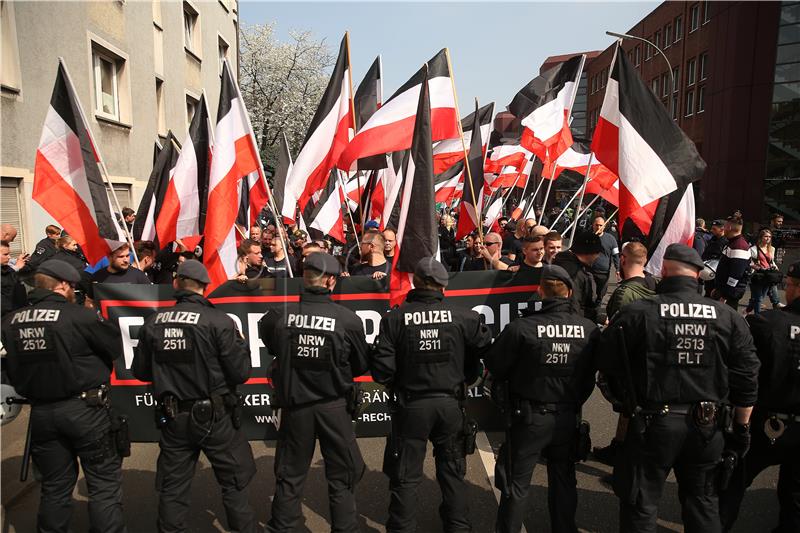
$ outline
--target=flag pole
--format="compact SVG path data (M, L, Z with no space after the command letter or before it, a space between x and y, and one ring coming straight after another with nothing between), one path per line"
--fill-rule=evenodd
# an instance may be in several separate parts
M356 228L352 213L347 204L347 198L346 189L343 182L342 175L342 171L338 169L334 169L336 173L337 179L342 195L345 199L345 209L349 216L351 223L353 227L353 233L356 240L357 245L360 251L360 242L358 238L358 233L356 232ZM363 233L362 235L362 241L363 239ZM346 240L346 234L345 237Z
M580 199L578 203L578 209L583 201L583 199L586 187L588 183L591 179L589 176L594 154L591 152L583 182L582 186L577 190L573 196L567 203L564 208L559 214L556 218L552 225L554 227L556 223L561 217L564 213L569 205L575 200L576 196L580 193Z
M99 165L101 172L101 177L105 179L106 183L110 190L113 199L120 216L122 216L122 209L109 175L105 162L100 153L99 146L95 143L89 128L89 124L81 104L78 100L76 92L64 58L59 56L59 62L64 70L70 90L75 97L77 107L88 134ZM119 225L123 231L124 235L133 255L137 269L141 269L140 264L135 248L133 238L123 218Z
M345 41L347 52L348 76L349 90L349 104L351 117L353 128L354 133L357 127L355 111L354 96L354 86L352 76L352 68L349 31L345 31ZM362 191L360 171L356 170L356 176L358 188L359 205L361 224L362 240L364 231L364 217L362 201L363 192ZM342 188L342 194L347 198L346 189ZM355 224L353 230L357 234ZM351 221L354 218L350 215ZM347 206L348 212L351 211Z
M283 228L283 232L278 227L278 232L284 252L288 254L288 249L284 237L285 227L281 216L279 216L274 204L274 196L272 191L266 178L264 169L254 132L250 119L249 113L244 113L249 135L257 156L259 177L263 182L268 196L267 204L272 211L276 221L276 223L280 223ZM237 97L244 104L238 83L231 76ZM294 277L290 262L286 261L287 270L290 278ZM227 59L223 60L228 67L229 74L231 71L230 66Z
M605 221L603 224L601 229L604 230L607 225L619 211L619 208L617 208Z
M576 216L571 225L567 228L565 232L571 230L570 243L570 247L577 228L577 222L584 214L588 212L591 207L600 197L600 195L596 195L589 203L584 210L580 211ZM578 211L576 208L576 212Z
M470 188L470 192L476 216L476 225L479 235L480 240L483 241L482 220L480 211L480 207L476 201L475 196L467 151L462 129L456 89L453 70L449 52L449 48L445 48L445 51L454 99L457 129L461 141L466 173L466 177L469 181ZM467 185L465 180L465 187Z

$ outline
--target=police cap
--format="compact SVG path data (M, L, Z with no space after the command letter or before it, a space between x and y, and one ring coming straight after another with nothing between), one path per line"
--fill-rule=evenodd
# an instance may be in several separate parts
M432 257L425 257L420 259L415 266L414 273L417 276L423 279L432 281L441 286L446 287L449 281L449 277L446 269L441 263Z
M542 270L541 279L543 280L554 280L563 282L569 289L573 289L572 280L567 271L563 267L556 265L545 265Z
M720 219L716 219L712 222L711 226L714 227L724 227L725 223L725 221Z
M296 229L292 234L292 239L301 239L305 240L308 236L307 232L303 230L299 229Z
M325 252L313 252L306 257L303 263L303 268L313 270L325 275L331 275L338 276L341 272L341 264L332 256Z
M67 282L74 285L80 281L80 275L76 269L71 265L64 261L56 259L51 259L42 263L37 269L37 273L43 274L49 276L58 280Z
M577 234L571 244L570 249L577 254L593 254L602 252L602 244L600 236L590 231L584 231Z
M189 259L179 264L177 271L177 276L183 278L194 280L202 284L209 284L210 280L208 273L204 265L197 260L193 259Z
M705 266L698 252L692 248L682 243L673 243L667 247L664 256L664 260L678 261L691 266L701 271Z
M791 264L788 269L787 274L788 277L796 278L800 278L800 261Z

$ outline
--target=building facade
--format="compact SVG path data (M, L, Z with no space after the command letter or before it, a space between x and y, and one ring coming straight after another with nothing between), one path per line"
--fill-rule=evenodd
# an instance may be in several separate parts
M235 74L238 66L238 0L165 0L141 1L107 0L100 2L45 2L1 0L0 11L2 22L2 94L0 100L2 127L0 174L2 178L0 220L14 224L20 231L13 250L29 249L44 236L44 226L56 222L36 203L31 201L34 160L57 71L58 57L63 57L121 205L136 209L152 168L155 141L171 130L182 142L200 96L205 92L211 117L215 119L222 59L227 58Z
M707 218L722 218L740 209L748 222L765 222L773 212L782 213L789 224L800 224L800 2L664 2L626 33L649 40L663 51L663 56L647 43L625 38L621 46L642 78L697 147L708 166L704 176L696 185L697 214ZM613 44L587 65L589 87L587 102L588 130L592 133L599 117L614 49Z

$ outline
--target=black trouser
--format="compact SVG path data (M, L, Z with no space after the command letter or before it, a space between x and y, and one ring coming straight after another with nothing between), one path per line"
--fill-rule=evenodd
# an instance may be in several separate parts
M256 471L255 463L249 443L241 431L234 428L229 413L215 420L212 425L203 427L193 422L189 413L182 412L165 427L161 429L160 452L157 463L156 489L159 493L158 530L163 533L182 532L187 530L186 519L190 506L191 485L200 451L209 459L221 491L229 529L239 532L254 532L256 527L254 514L249 502L246 488Z
M786 426L784 434L772 445L764 433L765 418L757 414L753 416L752 433L752 445L746 456L737 468L728 489L720 495L720 512L724 531L731 529L736 521L746 488L750 486L757 475L769 466L780 465L777 488L777 492L780 510L778 527L772 530L776 533L797 533L800 529L800 422L794 422Z
M514 422L509 432L511 441L501 446L495 468L495 484L501 493L495 531L499 533L520 532L527 509L527 498L533 472L540 456L544 454L547 459L548 483L548 504L551 520L551 530L555 532L577 532L575 517L577 506L577 496L574 448L576 436L576 414L573 409L556 413L532 413L528 420Z
M276 490L272 505L272 515L267 525L267 531L273 533L294 531L301 518L301 505L304 485L318 437L324 462L328 489L331 528L332 532L353 532L358 530L354 490L357 483L363 475L365 467L355 436L351 416L346 410L345 399L337 399L332 401L282 409L282 418L278 437L275 464Z
M394 440L399 455L391 465L385 465L384 470L390 478L390 497L389 516L386 526L388 532L416 532L416 515L419 509L417 502L417 487L424 478L423 467L428 440L432 441L437 478L442 494L442 502L439 509L445 532L471 531L467 501L467 488L464 478L466 471L466 459L462 442L463 416L456 398L423 398L409 402L394 413L393 430L398 433L390 438L389 447Z
M686 532L718 533L721 529L718 508L716 474L724 443L722 432L714 428L701 431L694 426L687 415L673 413L663 416L653 416L642 433L639 420L631 420L622 451L614 468L614 491L620 498L620 532L656 532L658 507L665 481L671 469L674 469L679 489L679 498L682 508L682 519Z
M605 295L609 281L610 275L610 271L603 273L597 273L593 272L592 274L595 280L595 288L596 292L595 301L598 306L600 305Z
M78 457L86 479L89 496L89 516L92 532L126 532L122 509L121 460L110 438L110 422L108 410L100 407L90 407L81 399L71 399L55 403L34 405L31 410L31 452L33 460L42 475L41 488L41 499L38 515L37 528L40 533L68 531L73 505L72 495L78 476Z

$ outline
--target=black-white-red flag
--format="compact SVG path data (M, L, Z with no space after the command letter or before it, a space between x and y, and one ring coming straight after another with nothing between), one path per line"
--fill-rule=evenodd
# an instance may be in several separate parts
M524 127L520 142L523 147L532 152L542 161L555 160L573 144L569 123L569 115L576 93L586 55L577 55L562 63L546 71L535 78L519 91L507 108L519 119Z
M377 111L383 103L382 57L378 56L370 67L356 90L354 98L355 122L355 130L358 131ZM358 170L373 170L387 168L386 158L382 154L361 159L357 163Z
M187 136L168 184L162 205L157 216L156 228L160 243L165 245L175 240L194 237L192 244L196 243L202 234L207 210L209 175L211 152L211 138L209 116L205 95L202 95L194 113Z
M438 252L438 234L435 216L433 162L432 145L431 106L427 81L427 69L423 66L417 110L411 147L406 156L403 172L403 190L396 237L397 241L390 282L390 304L393 306L401 304L407 293L412 287L412 277L416 265L423 257L435 257Z
M643 82L618 44L599 119L592 141L592 149L598 160L619 177L619 227L623 228L629 218L646 237L651 256L648 269L660 264L666 246L674 242L692 243L694 232L694 198L691 183L700 178L705 170L706 164L699 155L694 144L671 118L667 110Z
M435 174L440 174L444 172L449 168L464 159L464 146L469 147L471 143L475 119L474 112L471 113L461 121L464 140L463 146L460 138L442 140L434 144L433 150L434 162L434 170ZM493 102L482 107L477 111L478 115L478 122L480 126L482 149L485 153L492 129L492 123L494 106Z
M60 61L55 84L36 155L32 198L57 221L60 226L80 245L89 263L96 264L106 255L123 244L125 238L112 209L99 166L100 158L79 101L62 60Z
M484 155L481 148L481 141L477 136L473 136L468 157L468 168L469 172L465 172L464 186L456 235L456 239L461 239L477 228L482 223L481 216L483 200L484 178ZM477 131L479 127L476 101L476 110L473 128Z
M341 191L341 182L338 178L338 169L330 169L329 178L324 190L315 195L314 199L307 203L306 208L302 213L303 218L308 227L319 230L323 234L328 235L340 242L345 243L342 211L343 195Z
M411 146L420 89L425 75L421 68L384 103L360 129L342 153L337 166L341 169L349 171L354 169L356 160L374 155L405 150ZM427 63L429 91L431 110L431 132L433 141L458 137L457 117L455 107L455 97L445 49L443 49Z
M297 207L303 212L315 193L329 187L330 169L334 167L350 138L350 130L354 127L351 103L352 98L348 71L350 67L348 61L348 39L346 35L341 43L336 64L321 101L310 124L300 152L294 162L292 171L287 178L283 198L282 215L287 221L294 222Z
M156 223L159 213L162 208L168 185L176 167L180 151L177 143L172 132L168 131L164 148L159 149L146 187L137 210L132 233L135 241L144 240L153 241L160 249L156 228ZM168 244L168 240L163 244Z

